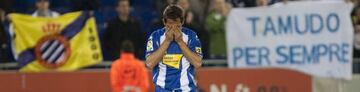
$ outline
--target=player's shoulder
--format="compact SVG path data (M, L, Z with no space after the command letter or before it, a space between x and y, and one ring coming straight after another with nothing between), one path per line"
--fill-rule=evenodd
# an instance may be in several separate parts
M151 36L156 37L164 35L165 31L165 27L158 29L151 33ZM196 36L196 32L191 29L186 27L182 27L182 32L187 35L192 36Z
M182 30L183 33L187 35L191 38L197 38L197 33L191 29L186 27L183 27Z
M159 36L164 35L165 31L165 30L164 26L163 28L158 29L152 32L150 36L153 37L155 37Z
M191 29L186 27L182 27L182 32L187 35L192 36L196 36L196 32Z

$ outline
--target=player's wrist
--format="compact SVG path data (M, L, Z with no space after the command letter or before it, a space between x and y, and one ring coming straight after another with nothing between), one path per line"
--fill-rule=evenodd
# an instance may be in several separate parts
M165 39L163 43L161 44L164 45L168 46L171 42L173 40Z
M178 43L183 42L183 40L179 38L175 39L175 43L176 42Z
M166 39L162 42L165 43L170 43L172 41L170 39Z
M177 42L179 46L186 46L186 43L182 40L178 40L175 42Z

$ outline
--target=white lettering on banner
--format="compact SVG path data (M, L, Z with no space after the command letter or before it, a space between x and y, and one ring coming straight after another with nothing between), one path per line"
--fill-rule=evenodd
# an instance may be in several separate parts
M242 84L237 84L237 86L235 88L235 92L250 92L250 88Z
M346 57L350 54L349 53L348 49L351 49L349 45L345 43L341 44L337 44L333 43L335 44L322 44L314 45L309 48L303 45L292 45L290 46L280 45L274 49L276 49L276 53L278 56L276 60L276 62L270 62L270 52L269 48L263 47L243 47L233 48L232 52L234 57L233 58L234 62L233 60L234 65L237 65L237 62L245 61L246 65L252 66L263 65L271 65L271 63L284 64L295 64L299 65L314 64L319 64L321 60L322 61L327 62L335 62L346 63L350 62L350 58Z
M227 88L228 88L226 84L222 84L218 86L215 84L211 84L209 88L210 88L210 92L228 92ZM235 92L250 92L250 91L249 87L246 86L242 84L237 84L235 88Z
M273 36L279 35L283 35L294 34L303 35L309 33L313 34L317 34L321 33L321 31L337 32L339 28L340 24L339 17L336 13L330 13L325 17L320 15L320 14L315 13L313 14L306 14L304 19L305 23L300 25L299 23L300 16L295 15L293 16L288 15L283 17L284 16L278 16L274 18L271 17L273 16L268 16L264 19L262 19L259 17L248 17L247 20L251 23L252 27L252 36L261 35L265 36L270 35L275 35ZM266 25L262 27L265 29L260 34L256 32L257 25L259 20L264 20L266 21L262 24ZM317 20L319 24L318 26L314 26L314 25ZM329 24L331 23L336 23L333 25ZM303 25L305 26L301 26L301 25Z
M227 92L227 86L225 84L221 84L220 87L220 89L218 88L216 84L211 84L209 88L210 88L210 92Z
M353 29L350 14L352 7L350 4L343 2L300 2L288 2L291 4L278 7L240 8L236 8L232 10L227 19L226 28L226 32L228 51L228 63L230 68L252 68L275 67L293 69L315 76L322 77L328 77L350 79L352 72L352 61Z

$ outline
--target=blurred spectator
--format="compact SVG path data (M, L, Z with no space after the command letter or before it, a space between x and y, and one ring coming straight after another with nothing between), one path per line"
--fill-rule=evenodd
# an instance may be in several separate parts
M144 50L145 37L144 33L141 32L139 23L133 18L129 16L130 10L129 1L127 0L119 0L116 9L118 15L116 18L109 22L104 34L104 45L105 49L109 54L109 55L112 61L119 57L119 52L121 43L125 40L129 40L134 43L135 49L136 47L135 55L139 58L143 58Z
M197 31L201 30L200 27L199 21L198 20L198 16L194 14L190 7L188 0L179 0L178 5L183 8L183 9L185 12L185 17L184 26L190 28L194 30L198 30Z
M226 49L225 30L225 23L226 17L228 14L231 8L229 4L228 4L223 0L214 0L213 4L213 7L209 14L206 18L206 24L205 26L206 28L209 32L210 40L209 45L210 43L209 48L210 58L226 58Z
M230 0L233 7L252 7L256 6L256 2L253 1L255 0Z
M283 0L280 2L275 2L275 3L270 6L272 7L278 7L283 6L288 3L288 0Z
M113 62L111 68L110 76L112 89L113 89L113 92L148 92L149 84L149 75L147 70L144 64L141 60L135 58L134 53L135 49L132 43L128 40L124 41L121 47L121 54L120 58Z
M1 9L7 13L9 13L10 10L11 12L13 5L13 4L15 0L0 0L0 9Z
M156 4L157 12L161 14L162 16L162 12L166 7L167 6L171 4L177 3L178 0L156 0ZM160 17L158 18L157 18L153 20L151 26L152 24L151 32L147 33L150 35L152 32L152 31L156 30L160 28L163 28L164 26L162 20L162 18ZM147 35L146 37L148 37Z
M34 17L55 17L59 16L59 13L55 12L56 11L51 11L49 8L49 0L36 0L36 6L37 10L31 15Z
M4 24L3 24L5 20L5 11L0 8L0 63L6 62L10 62L8 60L8 56L6 51L7 45L8 47L7 42L6 33L4 28Z
M209 12L207 7L209 6L210 0L188 0L189 4L191 8L191 10L198 19L196 21L200 20L198 21L200 22L202 29L204 25L205 15L206 14Z
M179 0L178 3L178 5L184 9L185 13L185 17L184 26L188 28L192 29L196 32L199 37L201 43L203 54L203 58L208 58L208 50L209 40L209 36L208 32L204 30L200 24L200 19L199 21L198 15L197 15L194 13L193 12L188 0Z
M259 7L268 6L268 0L256 0L256 6Z
M359 0L347 0L350 1L355 4L358 4L359 2Z
M100 1L98 0L70 0L73 2L71 3L75 5L71 6L73 7L73 11L90 10L95 10L99 8L100 7L99 3L100 5Z
M248 7L263 6L271 5L273 4L284 1L285 0L231 0L232 5L235 7Z
M350 3L355 6L358 5L359 1L358 3L359 0L344 0L345 2Z
M355 32L354 39L354 47L353 56L357 58L359 58L360 56L360 7L358 6L357 5L354 9L354 12L355 16L353 17L354 25L354 32L355 30L354 34Z
M167 6L170 4L175 3L177 3L178 0L157 0L155 1L156 3L155 2L156 6L157 12L162 13L162 12L166 7Z

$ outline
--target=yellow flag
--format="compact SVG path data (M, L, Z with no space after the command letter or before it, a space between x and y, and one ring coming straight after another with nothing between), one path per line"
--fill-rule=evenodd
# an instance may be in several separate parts
M15 34L12 40L15 54L16 54L17 61L21 67L20 71L25 72L31 72L54 71L72 71L84 67L96 64L102 61L102 57L100 45L96 27L95 20L89 13L84 11L85 12L77 12L65 14L62 16L55 18L51 18L33 17L28 15L18 14L9 14L13 25L11 31Z

